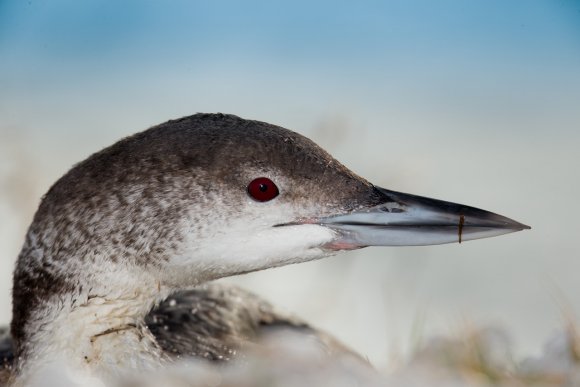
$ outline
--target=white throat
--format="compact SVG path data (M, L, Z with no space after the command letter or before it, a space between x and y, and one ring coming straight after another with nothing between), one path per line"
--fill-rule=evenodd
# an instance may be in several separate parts
M36 385L35 380L39 380L58 369L61 374L64 366L69 379L79 379L80 384L86 383L86 379L96 378L103 381L111 380L128 372L154 369L165 363L168 359L156 342L144 321L145 317L155 304L168 296L171 291L153 280L150 287L127 287L111 294L99 293L98 289L92 288L90 292L80 292L60 296L54 299L35 312L27 329L29 336L24 358L19 361L15 385Z

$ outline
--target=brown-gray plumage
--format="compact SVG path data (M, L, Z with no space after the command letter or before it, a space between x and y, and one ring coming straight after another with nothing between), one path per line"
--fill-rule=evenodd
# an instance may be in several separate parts
M287 202L305 200L314 196L325 203L326 214L349 211L360 206L379 203L382 198L369 183L356 176L310 140L291 131L265 123L222 114L197 114L162 124L124 139L79 163L51 187L36 213L17 264L14 276L12 333L18 353L23 352L27 338L24 330L32 310L57 294L74 291L81 285L73 274L81 260L91 259L91 252L106 246L112 251L107 255L110 261L155 266L169 259L172 250L183 238L178 228L166 227L187 216L194 217L200 228L216 215L210 204L218 200L236 203L240 193L245 196L246 177L240 172L249 168L259 171L280 170L295 178L295 183L282 199ZM185 214L191 201L200 203L195 213ZM237 216L237 207L231 207L221 216ZM34 258L39 250L49 259L41 262ZM89 224L81 220L90 216L94 219Z
M11 324L12 345L5 362L15 364L14 377L25 383L37 369L51 366L55 357L66 360L67 367L106 379L121 371L149 369L161 366L172 357L194 356L214 360L227 360L271 329L286 327L315 337L329 351L349 352L340 343L299 320L274 310L269 304L242 290L215 285L198 286L219 278L326 257L340 251L375 245L418 245L447 243L503 234L524 229L525 225L490 212L452 203L382 189L357 176L308 139L292 131L277 126L223 114L198 114L162 124L124 139L77 164L50 188L37 210L16 263L13 280L13 316ZM279 188L279 195L263 200L250 190L253 182L265 179Z

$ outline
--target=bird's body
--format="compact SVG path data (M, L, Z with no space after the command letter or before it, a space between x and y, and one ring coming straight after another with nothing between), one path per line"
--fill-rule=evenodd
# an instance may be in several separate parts
M244 351L258 345L263 338L273 333L289 330L315 341L320 350L330 356L343 355L359 359L364 363L364 359L333 337L312 327L300 318L277 309L268 302L252 293L233 285L216 282L212 282L189 290L173 294L150 311L143 320L159 346L169 359L173 360L190 358L219 363L235 360L244 361ZM0 386L4 386L7 382L14 365L14 350L8 328L0 328ZM108 335L117 335L119 332L109 332Z
M318 333L299 320L275 311L270 305L245 292L216 285L198 287L218 278L326 257L339 251L374 245L411 245L446 243L515 232L527 227L501 216L478 209L381 189L354 174L311 141L284 128L223 114L200 114L162 124L127 138L81 162L55 183L44 197L30 227L14 271L12 337L15 360L10 375L13 384L26 384L55 364L64 364L75 373L108 381L127 372L157 369L177 357L194 356L215 360L228 360L248 343L257 342L264 331L274 327L292 327L307 334L315 334L325 346L348 352L343 346L323 333Z

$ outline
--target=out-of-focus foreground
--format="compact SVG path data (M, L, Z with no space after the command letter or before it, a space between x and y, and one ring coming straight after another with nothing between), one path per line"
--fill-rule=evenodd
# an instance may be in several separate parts
M179 387L257 387L261 386L282 387L314 386L419 387L426 385L444 387L509 387L532 386L544 387L575 386L580 383L580 358L578 337L573 327L561 332L546 343L541 355L521 361L514 360L507 334L501 330L489 328L470 332L454 338L433 338L418 346L409 360L398 365L388 372L379 372L358 359L344 355L329 356L314 340L310 340L307 336L281 332L265 338L263 345L251 349L235 362L227 365L184 359L161 370L136 374L130 373L120 377L112 384L121 387L152 387L156 386ZM65 365L57 363L54 367L48 369L32 382L31 387L71 387L75 386L92 387L103 387L102 382L96 379L81 377L67 371Z
M467 387L498 386L502 387L537 386L575 386L580 384L580 365L579 340L574 330L563 331L547 342L541 355L518 362L514 360L510 347L508 334L500 330L491 328L476 331L453 338L434 338L419 346L409 361L399 365L388 373L380 374L351 358L345 357L326 358L314 344L302 338L289 335L270 338L266 343L266 347L252 353L244 363L224 368L212 367L202 363L183 362L163 373L138 377L127 382L129 386L151 386L162 385L181 386L301 386L322 386L419 387L428 385L442 387L460 386Z

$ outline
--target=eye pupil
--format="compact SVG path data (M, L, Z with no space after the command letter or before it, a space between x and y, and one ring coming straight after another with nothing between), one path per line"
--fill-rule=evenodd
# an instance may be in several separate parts
M247 190L250 197L257 201L262 202L269 201L273 199L278 196L279 192L278 188L273 181L269 179L264 177L260 177L251 181L248 185Z

